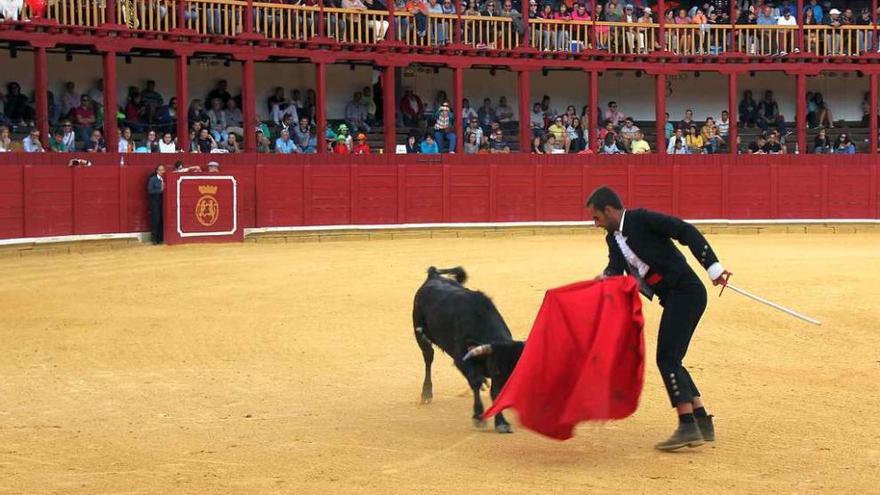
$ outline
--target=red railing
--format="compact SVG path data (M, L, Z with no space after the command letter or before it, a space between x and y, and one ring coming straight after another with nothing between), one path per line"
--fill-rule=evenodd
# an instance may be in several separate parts
M222 173L235 175L240 187L240 217L244 227L274 227L316 225L587 220L583 199L598 185L614 186L628 204L669 212L690 219L880 219L880 165L870 156L811 155L595 156L553 156L485 155L474 157L459 155L280 156L276 155L127 155L125 167L119 167L119 154L75 154L93 160L91 168L70 168L64 166L73 154L0 154L0 238L15 238L148 231L146 179L156 164L183 158L188 165L220 161Z

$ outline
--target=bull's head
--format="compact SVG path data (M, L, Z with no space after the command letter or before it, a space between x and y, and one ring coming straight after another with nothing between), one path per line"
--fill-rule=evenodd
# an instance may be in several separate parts
M502 377L506 380L510 375L518 362L524 348L525 343L520 341L506 342L482 345L471 348L464 358L465 362L472 359L485 359L489 374L493 377Z

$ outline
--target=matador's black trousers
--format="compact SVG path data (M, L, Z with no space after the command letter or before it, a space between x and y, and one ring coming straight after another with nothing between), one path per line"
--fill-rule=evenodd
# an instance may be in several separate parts
M684 275L675 286L658 293L663 309L659 329L657 344L657 363L673 408L682 403L692 402L694 397L699 397L700 393L689 373L684 367L682 363L687 351L693 334L704 312L707 302L707 294L703 283L692 273Z

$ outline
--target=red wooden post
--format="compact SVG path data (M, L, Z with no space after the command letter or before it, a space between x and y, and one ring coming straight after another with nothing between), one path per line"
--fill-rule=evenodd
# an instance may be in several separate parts
M318 24L317 35L320 38L325 38L326 34L325 29L325 19L324 2L323 0L319 0L319 8L317 20Z
M738 120L737 87L737 81L738 73L732 72L728 74L728 99L729 127L728 144L729 152L734 155L738 154L737 138L738 136Z
M255 63L252 58L245 58L242 63L242 102L244 121L244 148L245 152L256 152L256 140L255 127L257 123L256 112L255 106L256 102L254 87L254 67Z
M872 11L873 33L873 41L872 46L868 49L875 51L880 51L877 47L880 47L880 40L877 39L878 33L878 0L872 0Z
M326 150L326 94L326 62L314 61L316 80L316 144L316 153L324 153Z
M524 23L524 31L522 41L522 47L527 48L525 49L531 48L531 44L529 10L529 5L528 0L521 0L521 12ZM464 3L464 0L463 1L460 3Z
M531 109L530 100L530 70L521 67L518 71L519 113L519 151L525 153L530 152L531 133L529 121L529 117Z
M666 8L665 4L665 0L658 0L657 7L657 13L659 26L658 33L658 37L661 48L660 51L668 51L666 40L666 31L665 12ZM650 47L648 51L653 51L654 47Z
M457 24L454 30L454 43L457 47L462 45L462 32L464 28L462 18L462 11L464 2L456 2L455 5L456 10ZM392 0L389 4L390 5L394 3Z
M385 67L382 76L383 106L384 146L384 153L395 153L397 137L396 134L396 113L395 78L396 66L390 65Z
M48 149L49 129L49 125L48 94L47 96L48 84L47 48L43 46L35 46L34 75L34 86L36 109L36 126L40 133L42 142L45 149Z
M386 33L385 42L397 42L396 27L396 21L394 1L389 1L385 3L387 3L389 27Z
M588 120L589 130L588 128L589 148L594 153L598 152L598 126L599 124L597 120L598 110L598 71L593 70L589 72L589 89Z
M176 15L177 17L177 29L182 30L187 28L186 23L186 16L187 4L186 0L178 0L177 3Z
M463 148L464 140L463 136L466 125L463 120L463 100L464 96L463 81L463 75L464 67L459 65L453 66L454 84L453 96L454 100L453 105L454 130L456 137L456 142L455 153L463 153Z
M177 146L184 152L190 152L188 113L189 106L187 54L177 53L175 59L176 95L177 104L176 123ZM245 134L247 134L247 126L245 126Z
M665 154L667 146L665 133L666 119L665 115L666 111L666 75L661 73L656 75L655 94L656 148L657 154Z
M112 25L117 24L117 19L116 6L117 0L106 0L106 8L105 15L104 24L108 24ZM112 151L116 151L115 149Z
M244 18L245 25L243 28L243 32L247 34L253 34L254 28L254 13L253 0L247 0L246 10Z
M797 49L802 53L804 52L805 44L805 35L804 20L805 16L804 11L804 0L797 0L797 7L798 11L796 17L798 24L798 30Z
M878 113L878 77L877 73L871 73L869 76L870 85L869 94L870 102L869 129L869 154L877 154L878 142L878 121L877 117Z
M103 90L104 102L104 136L106 147L109 152L118 152L118 134L117 119L118 105L117 84L116 51L108 51L103 53L103 66L104 86Z
M730 3L730 13L729 13L731 28L731 42L730 51L737 52L737 38L738 36L736 24L737 24L736 11L736 6L738 2L732 1Z
M807 153L806 112L806 89L807 83L805 74L801 73L796 75L796 128L797 142L799 153L803 154Z

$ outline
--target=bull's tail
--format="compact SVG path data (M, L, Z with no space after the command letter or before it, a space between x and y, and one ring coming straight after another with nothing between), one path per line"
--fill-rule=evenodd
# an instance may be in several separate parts
M467 279L467 274L463 268L459 266L457 267L445 269L438 269L432 266L428 270L428 276L433 277L445 275L453 275L455 280L460 284L464 284Z

